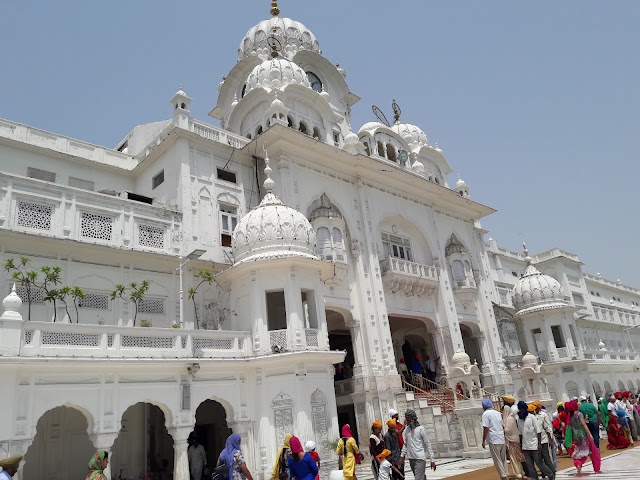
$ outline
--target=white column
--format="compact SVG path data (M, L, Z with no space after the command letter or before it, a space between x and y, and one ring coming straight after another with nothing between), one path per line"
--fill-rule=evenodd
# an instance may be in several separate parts
M302 309L301 291L296 280L296 272L295 267L290 267L285 286L285 299L287 322L287 332L289 348L292 350L302 350L306 348L306 341L304 333L304 325L303 321L304 315Z
M175 427L169 430L170 435L173 437L174 443L174 469L173 480L190 480L190 476L187 452L188 445L187 440L190 433L194 428L190 426L188 427Z

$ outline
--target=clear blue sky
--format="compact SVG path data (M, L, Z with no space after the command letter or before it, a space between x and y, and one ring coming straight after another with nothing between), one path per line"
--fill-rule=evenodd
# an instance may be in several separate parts
M315 33L325 56L347 69L350 89L363 98L354 109L353 128L373 119L370 107L375 102L391 115L389 102L395 97L402 108L403 120L423 127L433 145L438 142L456 172L449 181L455 183L458 172L471 187L472 198L499 210L482 224L501 245L519 250L523 236L533 252L557 246L579 254L587 271L640 287L639 223L638 206L640 106L640 1L540 1L314 0L280 0L282 15L301 21ZM3 0L0 16L0 117L103 145L114 146L133 126L170 117L169 100L181 82L193 100L192 115L204 120L216 101L218 83L236 62L238 45L249 28L268 15L269 0L237 0L31 1Z

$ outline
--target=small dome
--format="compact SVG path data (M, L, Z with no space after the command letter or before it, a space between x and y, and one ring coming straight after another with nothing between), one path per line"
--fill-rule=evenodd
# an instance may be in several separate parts
M523 275L518 281L514 287L513 292L513 304L517 313L523 314L550 308L557 308L567 306L563 291L559 282L552 277L541 273L531 263L531 258L527 255L526 259L528 264Z
M270 55L271 48L267 40L271 37L275 37L279 42L281 49L281 54L287 58L292 58L299 50L309 50L317 53L321 53L319 44L314 34L305 26L301 23L288 18L283 18L276 16L262 21L248 31L242 41L238 50L238 61L251 56L256 55L266 58Z
M428 140L426 135L423 130L416 126L411 124L403 123L396 123L390 128L404 138L414 149L422 147L428 145Z
M358 134L365 133L369 133L374 131L379 128L388 128L383 124L379 122L369 122L367 123L366 123L359 129Z
M16 287L15 282L9 295L3 299L3 306L6 311L14 312L18 311L22 304L21 298L17 295L16 291Z
M455 253L464 254L468 253L467 249L464 246L457 238L455 234L452 234L445 248L445 256L448 257Z
M325 192L321 196L320 201L321 203L319 207L315 209L311 212L311 222L319 218L337 218L341 219L343 218L339 211L332 206Z
M522 358L522 362L523 366L533 366L537 365L538 361L538 358L534 355L530 354L532 353L527 352Z
M469 355L464 352L465 351L458 350L452 357L451 361L453 366L457 366L460 367L470 363L470 359Z
M460 178L459 178L457 182L456 183L456 188L461 188L468 187L468 186L465 181Z
M256 88L260 87L268 89L278 89L283 90L288 84L298 84L310 88L310 83L304 70L296 64L288 60L281 58L273 58L262 63L254 68L247 78L245 94Z
M316 251L316 239L315 232L311 224L303 214L292 208L285 206L271 191L275 183L270 177L271 169L268 163L268 159L264 159L268 165L265 169L266 178L264 185L267 192L260 204L241 219L233 232L232 245L234 256L237 263L241 263L266 259L293 257L302 257L317 260Z

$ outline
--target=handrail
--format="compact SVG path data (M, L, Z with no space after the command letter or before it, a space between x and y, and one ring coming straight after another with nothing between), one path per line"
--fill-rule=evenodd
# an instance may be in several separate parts
M409 388L411 390L415 393L419 393L425 396L429 402L430 399L433 403L440 404L441 407L445 405L449 407L453 412L455 409L455 405L447 401L437 397L432 394L413 385L407 382L406 380L402 379L402 382L405 388Z
M462 393L457 392L445 385L443 385L423 377L426 385L430 385L435 386L436 391L446 391L450 393L457 400L469 400L472 398Z

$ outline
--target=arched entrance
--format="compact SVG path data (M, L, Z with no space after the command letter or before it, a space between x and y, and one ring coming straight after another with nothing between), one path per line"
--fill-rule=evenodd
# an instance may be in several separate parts
M609 396L613 391L613 389L611 385L608 380L607 382L605 379L604 384L604 390L605 396Z
M174 469L174 456L173 439L167 431L164 412L156 405L141 402L129 407L122 416L121 428L112 448L111 469L113 478L145 478L149 473L153 473L154 478L169 478Z
M336 368L334 380L345 380L353 377L353 370L355 366L355 356L350 327L347 327L345 318L343 314L337 311L331 310L326 310L325 313L327 321L327 328L329 335L329 345L331 350L342 350L347 351L344 362L340 365L336 365Z
M196 422L193 433L197 438L200 444L202 444L207 454L207 461L208 465L216 465L220 453L224 448L227 437L232 433L227 423L226 412L223 406L219 403L213 400L207 399L199 405L196 411Z
M597 382L593 382L593 390L597 398L596 399L601 397L604 395L603 392L603 391L599 383Z
M432 332L435 331L435 326L432 321L426 318L410 318L393 315L389 315L389 321L397 365L399 367L400 359L404 359L404 363L410 373L419 373L422 369L423 376L437 382L437 375L441 372L440 368L441 364L438 360L441 355L437 348L435 339ZM427 371L429 368L429 360L436 371L430 377ZM419 356L419 363L417 359Z
M483 363L482 353L480 343L478 337L474 332L475 329L466 324L460 323L460 330L465 351L469 356L472 363L477 362L479 368L481 368Z
M21 478L32 479L63 480L74 478L85 478L88 472L87 467L90 459L95 452L94 447L87 433L88 423L83 413L73 407L60 406L48 411L38 420L35 437L25 456Z

